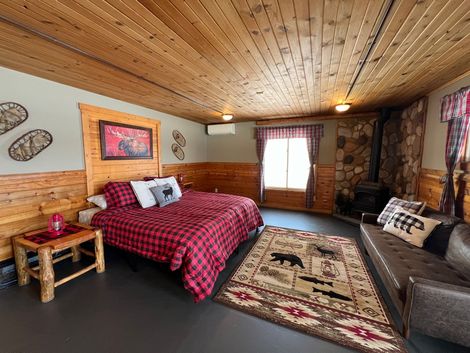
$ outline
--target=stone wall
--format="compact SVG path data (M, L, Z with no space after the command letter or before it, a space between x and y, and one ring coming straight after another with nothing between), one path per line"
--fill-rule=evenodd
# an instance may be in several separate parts
M381 182L390 188L392 195L401 198L411 200L415 200L417 196L417 186L419 173L421 165L422 149L424 137L424 132L426 116L427 97L423 97L408 107L399 115L393 116L385 125L382 148L381 163L381 167L379 177Z
M338 122L337 135L336 168L336 175L335 186L336 194L341 193L351 199L354 197L354 188L360 180L367 180L370 161L371 146L373 131L373 126L375 119L349 119Z

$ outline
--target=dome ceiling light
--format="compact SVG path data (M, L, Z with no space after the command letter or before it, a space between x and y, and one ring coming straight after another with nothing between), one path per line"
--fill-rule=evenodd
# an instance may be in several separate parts
M335 107L336 111L340 112L344 112L350 109L351 105L350 103L343 103L341 104L337 104Z

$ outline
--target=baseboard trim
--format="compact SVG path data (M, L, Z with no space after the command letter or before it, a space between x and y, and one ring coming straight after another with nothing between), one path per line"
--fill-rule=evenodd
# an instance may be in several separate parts
M291 206L280 205L276 204L266 203L257 203L258 207L277 209L281 209L295 211L300 211L312 213L329 214L333 214L332 210L321 209L315 208L306 208Z

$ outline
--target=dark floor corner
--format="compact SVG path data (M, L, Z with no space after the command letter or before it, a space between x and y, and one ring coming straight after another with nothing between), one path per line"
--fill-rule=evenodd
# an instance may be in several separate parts
M41 304L38 295L39 287L36 281L25 287L11 287L0 291L1 353L88 352L118 353L123 352L233 353L342 352L351 352L351 350L326 341L291 330L226 307L208 299L201 303L194 304L191 297L182 286L179 273L171 273L165 265L141 259L137 262L138 272L132 272L119 250L106 247L107 271L101 275L91 272L57 289L55 299L47 304ZM265 224L350 237L360 240L358 227L329 216L298 212L269 209L262 209ZM470 351L468 349L412 332L411 339L405 343L410 353L450 352L455 353ZM253 233L249 241L241 245L239 253L234 255L228 260L226 269L220 274L213 295L239 263L255 240ZM399 329L401 324L370 261L365 257ZM68 271L72 265L66 262L56 267L57 273Z

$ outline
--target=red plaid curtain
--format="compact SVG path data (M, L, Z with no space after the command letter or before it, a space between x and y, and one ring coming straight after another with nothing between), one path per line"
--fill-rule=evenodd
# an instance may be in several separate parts
M447 170L443 191L440 202L440 210L451 215L455 215L455 195L453 174L463 155L470 125L470 85L450 95L443 97L441 101L441 122L448 122L446 145L446 152L445 159Z
M259 162L259 198L260 202L264 202L266 200L265 197L264 173L264 154L267 142L267 139L262 139L258 138L258 132L257 135L257 154Z
M264 158L264 153L268 139L306 138L309 157L311 166L306 189L306 207L309 208L313 207L315 191L315 165L318 159L319 143L324 134L323 125L321 124L316 125L289 126L269 127L259 127L256 129L257 147L257 152L259 160L260 172L259 171L260 179L260 188L259 193L261 202L265 202L264 173L264 166L263 162Z

